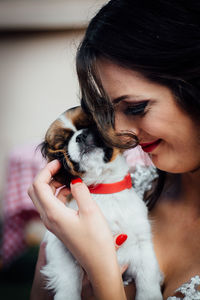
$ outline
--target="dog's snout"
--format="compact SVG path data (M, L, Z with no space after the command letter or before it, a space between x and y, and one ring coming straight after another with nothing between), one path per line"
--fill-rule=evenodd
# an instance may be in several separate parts
M85 142L86 138L86 135L81 133L81 134L76 137L76 141L77 143L81 143Z
M86 139L87 139L89 133L87 129L84 129L76 138L76 142L79 143L86 143Z

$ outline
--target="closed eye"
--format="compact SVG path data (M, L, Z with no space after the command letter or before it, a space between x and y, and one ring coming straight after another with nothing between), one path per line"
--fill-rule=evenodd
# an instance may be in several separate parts
M127 115L134 115L132 116L138 115L142 115L146 112L145 110L149 102L148 100L142 102L129 105L124 108L124 114Z

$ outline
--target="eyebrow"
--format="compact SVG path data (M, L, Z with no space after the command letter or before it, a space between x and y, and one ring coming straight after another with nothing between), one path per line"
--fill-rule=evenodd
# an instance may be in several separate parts
M118 97L112 100L112 101L113 104L117 104L121 101L125 100L125 99L130 97L128 95L125 95Z
M139 100L139 102L142 98L142 100L148 98L145 96L141 96L143 95L138 96L130 95L122 95L122 96L112 99L111 100L113 104L117 104L122 101L126 99L131 99L129 98L136 100L136 101Z

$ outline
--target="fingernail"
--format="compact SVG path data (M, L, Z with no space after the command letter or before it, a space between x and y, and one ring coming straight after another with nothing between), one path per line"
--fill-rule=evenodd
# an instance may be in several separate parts
M81 178L75 178L71 180L71 184L82 183L83 182Z
M116 239L115 243L117 244L115 245L121 246L126 240L128 236L125 234L120 234Z

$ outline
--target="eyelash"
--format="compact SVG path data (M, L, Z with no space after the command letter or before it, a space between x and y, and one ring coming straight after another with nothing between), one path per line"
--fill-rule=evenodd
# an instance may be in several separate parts
M127 106L125 110L124 109L124 114L129 115L144 115L146 111L145 110L146 106L147 107L149 101L146 101L142 102L138 104Z

